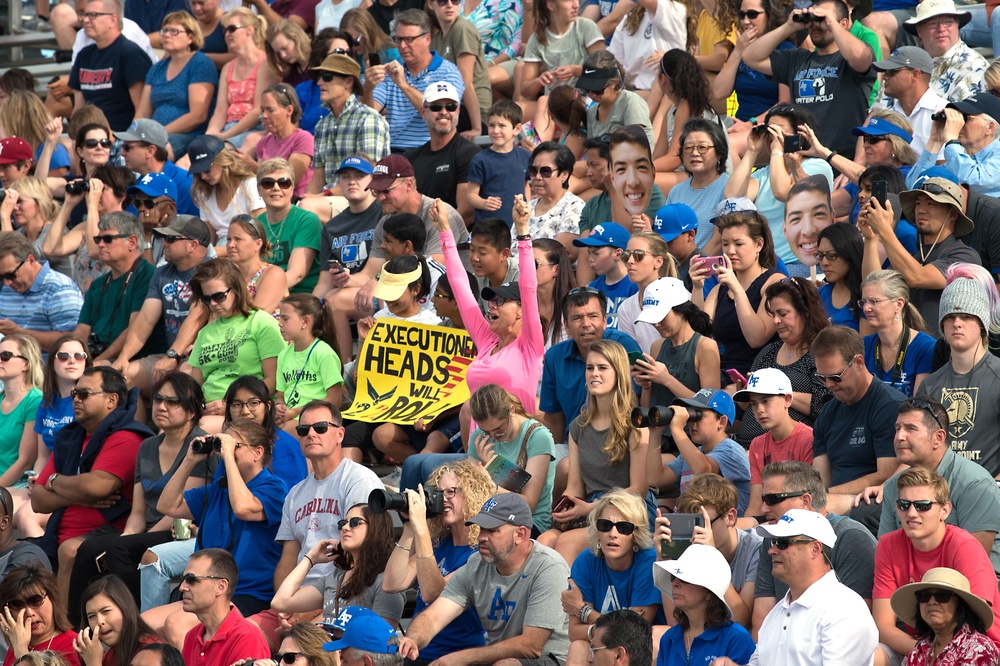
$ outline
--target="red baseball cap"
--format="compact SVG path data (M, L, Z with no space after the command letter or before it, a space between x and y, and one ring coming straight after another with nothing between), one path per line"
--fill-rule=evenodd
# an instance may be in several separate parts
M391 154L377 162L374 166L372 178L367 188L376 192L385 190L392 186L397 178L414 177L415 173L411 164L406 157L396 154Z
M0 165L6 165L21 161L33 159L34 155L30 145L22 139L14 137L0 139Z

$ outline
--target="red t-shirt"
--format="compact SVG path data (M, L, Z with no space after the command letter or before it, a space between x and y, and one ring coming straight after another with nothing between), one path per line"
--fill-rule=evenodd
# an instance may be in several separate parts
M269 646L260 628L245 619L237 608L230 603L230 611L211 640L204 642L205 626L201 623L189 631L185 638L182 653L186 666L229 666L237 661L247 659L269 659L271 655Z
M138 451L143 438L134 432L120 431L111 434L107 437L93 464L91 471L103 471L113 475L122 481L122 485L118 492L128 503L132 501L134 486L134 472ZM99 510L70 504L65 510L59 525L58 540L59 544L70 538L85 535L105 525L107 521ZM50 476L55 473L54 456L50 456L42 472L37 479L38 484L44 486ZM128 516L127 511L120 519L112 523L117 529L123 529ZM90 439L89 435L83 442L84 449Z
M73 647L73 642L77 635L74 631L69 631L57 635L50 641L44 641L36 645L29 646L29 651L43 651L50 650L58 653L72 666L80 666L79 657ZM8 648L3 662L3 666L13 666L15 659L12 650Z
M790 435L780 442L774 441L772 434L768 432L754 438L751 443L748 454L750 465L750 484L762 484L761 469L771 462L798 461L811 465L813 461L813 429L804 423L798 422Z
M944 540L938 547L928 552L921 552L915 549L902 528L883 535L879 540L876 548L873 599L888 599L900 586L921 581L924 574L932 568L945 567L958 571L969 580L971 592L989 602L993 608L1000 608L1000 595L998 591L997 578L988 555L979 542L967 530L951 525L946 525ZM993 642L1000 647L1000 623L995 622L986 632Z

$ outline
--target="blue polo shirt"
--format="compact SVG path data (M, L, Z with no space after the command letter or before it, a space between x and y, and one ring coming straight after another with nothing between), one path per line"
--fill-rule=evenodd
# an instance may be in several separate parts
M566 425L564 437L568 438L569 426L580 412L587 400L587 392L584 380L585 360L580 356L575 340L569 339L552 346L544 355L542 382L539 407L540 411L548 413L564 413ZM630 336L615 329L605 328L603 339L617 342L623 346L627 352L636 352L641 350L637 342Z
M414 106L399 87L392 81L391 77L387 76L375 88L372 94L373 100L384 108L385 116L390 128L391 148L395 150L414 148L421 146L430 140L429 131L420 111ZM439 56L435 51L431 51L432 60L426 69L414 77L404 65L406 82L423 93L429 84L443 81L452 84L458 91L460 96L464 93L465 85L460 72L455 65Z
M48 262L43 262L40 270L28 291L22 294L5 285L0 291L0 318L8 319L21 328L36 331L72 331L76 328L83 303L83 297L75 282L68 276L52 270Z
M720 657L727 657L739 664L747 664L757 647L747 630L740 625L730 621L726 625L706 628L701 634L695 637L692 643L689 655L686 650L683 634L683 628L679 625L674 625L661 637L656 666L666 666L670 664L688 664L692 666L707 666Z

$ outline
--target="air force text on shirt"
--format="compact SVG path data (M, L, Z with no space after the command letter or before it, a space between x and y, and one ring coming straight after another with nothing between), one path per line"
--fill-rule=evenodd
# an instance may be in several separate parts
M794 75L794 80L798 81L798 89L797 96L800 103L814 103L830 101L834 98L834 94L827 94L827 80L838 78L838 67L828 66L830 67L809 68L801 70Z

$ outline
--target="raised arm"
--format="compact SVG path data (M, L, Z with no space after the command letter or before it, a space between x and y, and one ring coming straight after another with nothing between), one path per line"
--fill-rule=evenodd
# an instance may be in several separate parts
M431 210L431 216L440 237L445 260L445 265L449 275L457 305L470 336L481 351L485 343L492 341L496 336L489 329L489 325L482 313L477 300L468 281L467 274L459 256L455 240L450 228L447 211L440 199L436 199Z
M517 240L519 267L519 276L518 281L521 300L523 326L521 336L523 343L540 358L544 353L544 335L541 324L537 295L537 280L532 243L529 232L530 207L522 195L518 194L515 198L512 214L517 237L527 237L527 240Z
M771 54L776 51L779 45L793 35L797 30L797 26L793 21L793 14L802 13L802 10L793 10L784 24L760 36L746 47L743 53L743 62L748 66L768 76L773 75L770 59Z

